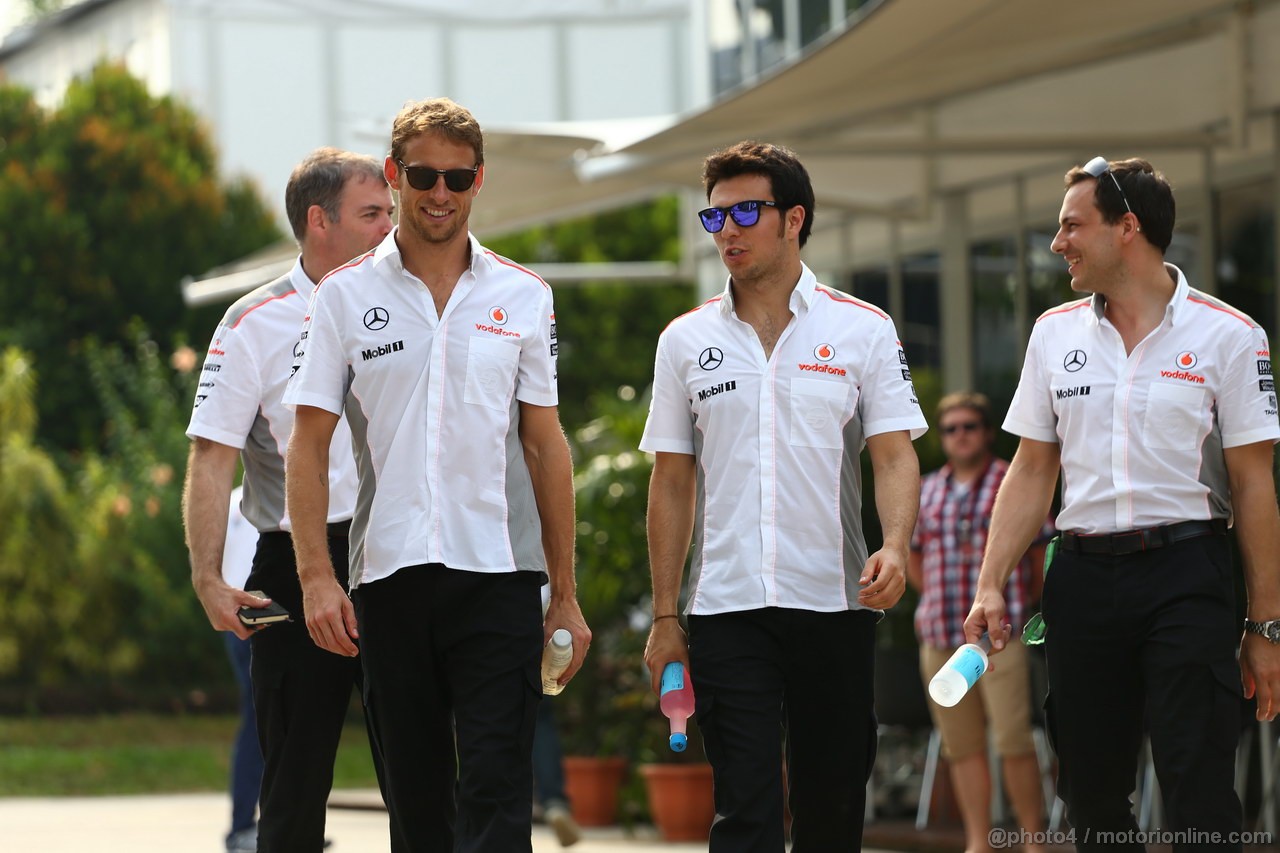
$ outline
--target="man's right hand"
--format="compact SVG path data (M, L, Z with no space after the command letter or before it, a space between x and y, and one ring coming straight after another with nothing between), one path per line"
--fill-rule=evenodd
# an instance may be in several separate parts
M971 610L964 623L965 641L977 644L984 633L989 635L991 642L990 654L995 654L1003 650L1011 635L1011 626L1006 624L1006 603L1000 591L985 591L980 589Z
M645 649L644 660L651 672L651 686L655 694L660 694L662 672L668 663L679 660L689 672L688 639L677 618L665 618L654 621Z
M353 640L359 637L353 603L329 570L328 577L319 577L314 580L302 582L304 616L308 632L316 645L332 653L348 657L356 657L359 651Z
M215 630L232 632L241 639L247 639L254 633L254 629L244 625L238 617L238 610L242 607L262 608L268 605L271 600L255 596L227 584L219 578L212 582L196 587L196 593L211 625Z

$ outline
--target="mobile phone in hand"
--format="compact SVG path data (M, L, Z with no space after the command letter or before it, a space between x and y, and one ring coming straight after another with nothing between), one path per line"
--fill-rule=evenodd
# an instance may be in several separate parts
M265 607L259 608L243 606L239 609L237 615L243 625L253 628L260 628L281 622L293 621L287 610L277 603L273 601ZM269 598L263 591L249 591L249 594L262 598Z

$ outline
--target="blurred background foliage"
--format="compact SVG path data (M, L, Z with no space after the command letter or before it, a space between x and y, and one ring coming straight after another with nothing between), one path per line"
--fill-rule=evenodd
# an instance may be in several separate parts
M0 247L0 346L19 346L32 355L42 380L36 401L42 443L63 454L103 448L108 414L85 386L88 339L131 354L138 321L167 343L175 336L204 341L223 309L189 310L182 301L177 282L278 240L282 236L254 188L241 180L222 182L210 138L193 111L169 98L155 98L121 66L102 63L86 77L73 80L58 108L43 111L27 89L0 85Z

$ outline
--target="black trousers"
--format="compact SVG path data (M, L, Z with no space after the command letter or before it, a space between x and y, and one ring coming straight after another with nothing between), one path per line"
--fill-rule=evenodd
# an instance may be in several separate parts
M755 610L690 617L690 674L694 687L697 722L713 772L717 818L710 833L710 853L780 853L784 850L782 760L784 737L794 853L861 850L866 788L876 753L876 724L873 703L874 639L877 614L867 611L820 612L775 608Z
M1050 692L1046 700L1048 730L1059 760L1058 794L1064 799L1079 849L1144 850L1133 837L1137 827L1130 804L1144 728L1148 731L1165 811L1163 830L1231 833L1241 829L1242 809L1233 789L1235 757L1241 722L1242 689L1236 655L1241 629L1236 619L1230 553L1224 536L1205 536L1151 551L1119 557L1086 555L1059 550L1047 576L1043 599ZM1174 844L1174 850L1242 848L1224 843L1218 845Z
M259 738L264 759L258 830L258 853L318 853L323 849L327 802L332 785L334 760L354 688L359 689L363 679L359 660L333 654L316 646L307 632L291 537L286 533L264 533L259 540L246 590L261 590L292 613L293 621L262 628L252 636L251 676ZM335 574L345 590L347 583L348 545L346 537L333 536L329 543ZM375 747L373 758L381 779L380 759ZM393 840L392 849L403 849Z
M359 586L352 594L361 631L367 713L385 760L390 818L412 852L515 853L531 851L532 779L531 752L536 711L541 697L540 662L542 648L541 573L529 572L490 574L449 569L439 563L402 568L390 577Z

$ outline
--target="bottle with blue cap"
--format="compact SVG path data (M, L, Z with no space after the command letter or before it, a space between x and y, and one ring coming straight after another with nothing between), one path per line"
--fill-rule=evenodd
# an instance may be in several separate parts
M682 663L675 661L667 664L662 672L660 691L660 708L670 722L670 733L669 744L672 751L683 752L687 746L687 720L694 712L694 698L692 682Z
M952 707L959 703L962 699L989 667L988 651L991 647L989 636L985 634L977 644L967 643L959 647L956 651L930 681L928 691L931 698L939 705L946 707Z

